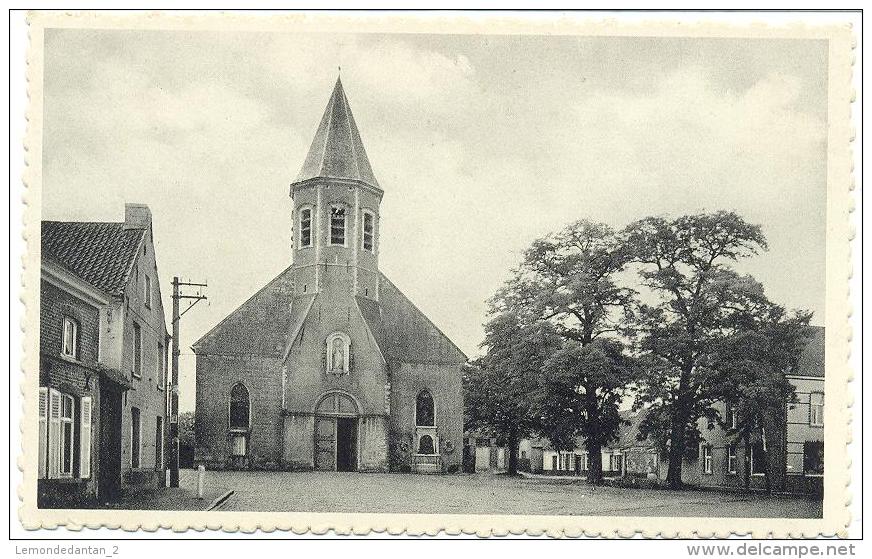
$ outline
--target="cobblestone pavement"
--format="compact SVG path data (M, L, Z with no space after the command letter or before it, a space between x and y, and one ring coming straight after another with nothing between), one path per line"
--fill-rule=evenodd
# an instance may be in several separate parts
M208 472L208 482L234 490L234 494L221 506L220 510L404 513L441 513L648 516L784 517L803 518L822 516L821 500L799 497L752 495L714 491L680 491L602 487L592 487L579 480L560 480L513 478L504 475L480 474L430 475L308 472Z
M207 472L203 499L197 498L197 477L196 470L180 470L179 488L165 488L154 491L145 491L125 496L121 502L112 504L109 508L125 510L206 510L214 500L225 493L228 489L221 484L219 480L213 478L218 472Z

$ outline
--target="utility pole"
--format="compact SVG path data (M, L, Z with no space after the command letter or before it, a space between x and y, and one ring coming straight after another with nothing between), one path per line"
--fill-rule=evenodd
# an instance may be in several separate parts
M207 298L201 291L201 288L207 287L207 283L180 282L178 277L174 277L172 284L173 288L172 299L172 374L170 412L170 435L171 439L170 458L170 487L177 488L179 484L179 419L178 415L179 365L179 344L180 318L198 302ZM180 292L180 287L197 287L197 294L184 294ZM187 308L180 313L180 299L187 299L191 301Z

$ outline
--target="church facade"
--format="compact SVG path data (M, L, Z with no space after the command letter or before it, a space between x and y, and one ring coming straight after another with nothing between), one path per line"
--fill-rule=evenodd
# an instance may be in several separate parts
M293 251L292 264L193 345L196 361L195 462L211 468L287 469L292 470L457 472L462 461L463 407L461 376L467 357L379 270L380 232L380 204L384 193L373 173L341 83L338 79L300 173L289 189L293 204Z

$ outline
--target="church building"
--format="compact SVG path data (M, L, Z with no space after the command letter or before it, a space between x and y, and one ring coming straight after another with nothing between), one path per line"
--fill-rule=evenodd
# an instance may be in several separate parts
M300 172L289 189L293 204L293 245L291 265L192 345L196 356L195 462L213 468L363 471L455 472L462 462L463 412L461 369L467 358L379 269L381 217L379 207L384 193L372 170L341 82L337 81Z

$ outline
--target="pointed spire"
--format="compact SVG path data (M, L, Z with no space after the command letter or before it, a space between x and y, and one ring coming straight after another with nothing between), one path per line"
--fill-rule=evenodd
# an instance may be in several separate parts
M338 78L304 163L295 183L318 177L338 178L358 180L377 187L379 186L369 162L340 79Z

